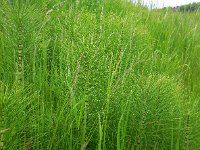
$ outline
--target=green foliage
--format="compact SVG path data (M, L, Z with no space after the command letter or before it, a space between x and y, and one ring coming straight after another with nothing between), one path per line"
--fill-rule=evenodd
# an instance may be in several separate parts
M200 29L197 21L199 14L181 14L168 11L156 12L147 10L140 6L135 6L126 0L110 0L106 1L90 0L40 0L36 1L30 0L23 1L19 0L14 1L2 0L0 4L0 135L0 149L12 150L14 149L55 150L59 149L78 150L85 144L89 150L100 149L122 150L157 149L190 149L195 150L200 147L199 124L199 84L199 73L196 69L200 67L198 50L199 50Z
M194 3L190 3L188 4L175 7L171 8L173 7L166 7L163 9L170 9L175 11L184 12L198 12L200 8L200 2L192 2Z
M189 3L191 4L184 5L177 7L178 10L182 12L191 12L198 11L200 7L200 3L199 2L195 2L193 3Z

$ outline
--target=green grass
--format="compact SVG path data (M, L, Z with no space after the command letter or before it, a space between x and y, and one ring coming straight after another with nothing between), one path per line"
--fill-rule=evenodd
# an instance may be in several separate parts
M163 149L180 150L198 150L200 146L200 140L199 83L199 42L200 38L199 13L182 13L167 11L151 11L141 6L136 6L129 2L117 0L100 1L82 0L51 1L45 0L32 1L28 0L24 1L18 0L14 1L2 0L0 4L0 134L1 141L0 149L11 150L17 149L50 150L56 150L60 149L75 150L81 149L83 144L87 144L87 150L137 150L150 149L159 150Z

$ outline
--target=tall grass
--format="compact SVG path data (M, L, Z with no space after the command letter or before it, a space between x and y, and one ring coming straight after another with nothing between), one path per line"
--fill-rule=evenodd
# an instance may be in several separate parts
M20 0L12 1L2 0L0 4L0 113L1 117L0 128L1 141L0 149L27 149L41 150L52 149L63 149L74 150L83 148L103 150L110 149L124 150L151 149L190 149L195 150L200 147L199 124L199 87L197 82L199 78L197 68L199 67L198 56L199 25L196 19L199 14L184 14L167 11L159 12L150 11L141 6L136 6L129 2L117 0L107 1L75 0L57 1L42 1Z

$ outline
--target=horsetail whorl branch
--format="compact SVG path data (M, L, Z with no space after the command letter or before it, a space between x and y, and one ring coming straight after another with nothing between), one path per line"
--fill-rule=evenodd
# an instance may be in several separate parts
M23 33L22 29L22 25L19 25L18 36L18 78L21 82L22 78L22 68L23 70L22 65L22 59L23 45L23 41L22 37L23 39L22 31Z

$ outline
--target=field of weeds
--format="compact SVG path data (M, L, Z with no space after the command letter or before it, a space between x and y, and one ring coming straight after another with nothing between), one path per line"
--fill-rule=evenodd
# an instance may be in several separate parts
M199 19L200 13L182 13L164 10L156 11L148 9L142 6L137 6L124 0L109 0L105 1L83 0L36 0L0 0L0 141L0 149L11 150L78 150L82 149L95 150L198 150L200 146L200 106L199 99L200 60L200 32Z

